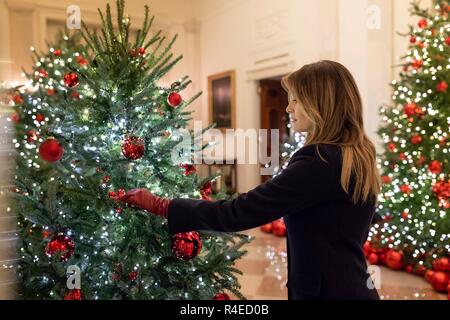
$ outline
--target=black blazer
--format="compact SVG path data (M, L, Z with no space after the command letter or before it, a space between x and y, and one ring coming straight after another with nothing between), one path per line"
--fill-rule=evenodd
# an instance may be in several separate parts
M288 166L279 176L232 200L208 201L185 199L172 199L168 211L168 226L171 234L196 230L210 230L226 232L236 232L257 227L283 217L287 228L288 284L287 283L289 299L379 299L376 289L370 289L366 283L370 282L362 246L366 240L375 210L374 200L366 204L354 205L341 186L340 179L342 160L340 147L336 145L307 145L295 153ZM326 161L320 158L317 150Z

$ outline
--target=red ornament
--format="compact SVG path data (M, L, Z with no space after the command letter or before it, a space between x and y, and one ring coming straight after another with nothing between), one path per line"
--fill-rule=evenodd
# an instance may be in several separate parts
M119 199L118 198L118 197L115 191L109 191L108 194L109 198L115 200Z
M47 95L51 96L55 94L56 91L54 90L56 89L50 88L47 90Z
M401 192L406 193L404 194L409 194L411 191L411 187L408 185L401 185L400 188Z
M53 52L55 56L61 56L61 52L62 53L60 49L56 49L58 50L54 50L54 52Z
M44 78L42 77L48 78L48 73L42 68L40 69L39 69L37 77Z
M449 273L440 271L436 271L433 275L431 281L432 287L433 285L434 290L441 292L446 292L447 290L448 285L450 281L450 277Z
M412 44L416 43L417 39L417 37L415 36L411 36L410 39L410 43Z
M404 211L403 211L401 215L404 220L407 220L408 218L408 212Z
M64 296L63 300L82 300L82 298L81 289L70 289Z
M69 72L64 75L64 82L67 87L72 88L78 85L79 81L78 76L75 72Z
M175 234L172 238L172 251L175 256L180 259L185 260L190 260L196 257L201 251L202 247L202 243L198 232L192 231L193 232L179 233Z
M424 140L423 139L420 135L416 134L417 135L413 135L411 138L411 142L415 145L421 144L420 143Z
M403 254L394 250L389 250L386 257L386 265L390 268L394 270L399 270L403 268Z
M448 87L448 83L447 85L446 81L442 81L437 84L436 89L439 93L443 93L447 91Z
M80 99L80 95L78 91L74 90L71 94L71 97L77 100Z
M441 162L437 161L438 160L434 160L432 161L431 161L428 167L430 172L434 174L440 174L442 171L442 166Z
M117 196L118 200L123 201L125 200L126 192L124 189L118 189Z
M425 47L425 43L422 41L418 43L418 47L422 49Z
M204 185L203 185L200 191L202 201L203 200L211 200L211 196L210 198L212 191L212 185L211 181L209 181Z
M413 271L413 266L411 265L407 265L409 266L406 266L405 270L407 271L405 272L412 273L413 273L414 269Z
M426 157L422 155L421 155L417 161L416 162L418 166L422 166L425 162L426 161Z
M182 102L182 98L180 94L176 92L171 92L168 97L167 99L167 103L172 107L177 107Z
M435 271L441 271L445 272L450 271L450 262L448 258L444 257L442 258L440 258L433 260L432 264L434 272Z
M145 55L146 51L144 50L146 49L142 47L138 49L138 53L141 55Z
M417 265L415 270L414 273L419 276L424 276L427 270L425 266L421 265Z
M415 115L417 107L418 106L414 103L409 103L404 105L404 113L409 117Z
M363 246L363 250L366 257L368 257L372 252L372 246L370 242L368 241L366 241Z
M77 56L76 59L77 63L81 65L82 66L86 66L88 64L88 60L86 59L81 55Z
M67 236L62 233L58 233L47 245L45 250L46 256L50 257L57 252L61 252L61 262L64 262L68 260L72 255L75 249L75 245L71 238Z
M435 272L432 270L428 270L425 272L425 276L424 276L426 281L430 283L431 283L432 280Z
M426 19L423 19L419 20L418 24L419 28L424 29L428 26L427 20Z
M399 160L403 161L404 160L406 159L405 153L401 152L400 154L399 152Z
M283 219L280 219L273 222L272 223L272 230L273 234L279 237L282 237L286 236L286 227L284 222Z
M128 278L131 282L132 281L136 280L138 276L138 272L136 271L131 272L128 276Z
M422 119L423 118L425 114L425 110L423 108L419 107L418 106L415 110L415 112L419 119Z
M379 257L376 253L372 253L368 256L368 260L371 265L375 265L379 264L380 260L379 261Z
M12 99L15 104L21 104L23 103L23 99L22 98L19 94L14 94L16 95L13 95Z
M39 148L39 154L42 159L48 162L52 163L60 160L62 157L64 153L64 149L62 145L56 139L52 138L49 138L43 142L42 143Z
M9 120L13 122L18 123L20 122L20 117L18 113L15 112L11 114L9 118Z
M380 264L385 265L386 265L387 255L385 253L381 253L379 257L380 257Z
M423 66L423 61L421 60L414 59L411 64L412 65L414 69L418 70L419 69Z
M219 293L214 296L213 300L231 300L230 296L228 294L224 293Z
M383 184L390 184L391 182L391 178L388 176L382 176L381 179Z
M448 300L450 300L450 281L447 287L448 295Z
M260 230L266 233L271 233L272 231L272 223L268 223L260 227Z
M139 159L143 157L145 152L145 143L143 139L139 137L134 136L130 136L125 138L122 143L122 152L124 156L131 160L135 160Z
M450 36L446 37L445 41L446 45L450 46Z
M190 164L180 164L180 167L185 169L184 175L187 176L188 176L196 172L196 169L194 165Z
M389 143L388 146L389 150L392 152L396 149L396 145L393 143Z
M41 114L36 114L36 121L40 123L44 121L45 120L45 116L44 116Z

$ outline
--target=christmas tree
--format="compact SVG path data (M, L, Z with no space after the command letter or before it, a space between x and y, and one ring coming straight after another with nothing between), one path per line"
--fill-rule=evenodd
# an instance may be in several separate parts
M124 13L124 1L117 1L117 24L113 22L109 4L105 12L99 11L103 26L98 32L89 30L84 24L77 37L63 37L44 54L36 54L35 68L27 76L35 91L18 91L14 94L15 112L11 118L16 124L17 137L14 141L17 153L14 195L14 210L18 213L20 238L18 275L20 279L22 297L31 299L228 299L227 290L243 300L236 274L243 274L232 266L246 253L241 247L251 240L247 235L206 232L193 232L169 235L166 220L149 213L126 207L122 200L128 189L144 187L161 196L211 199L211 177L200 179L192 162L193 155L204 148L179 149L183 162L173 162L172 152L182 141L180 132L191 119L191 113L185 110L201 93L185 101L181 93L191 82L186 75L167 88L158 83L183 56L174 58L170 51L176 36L167 44L161 30L150 36L153 19L146 5L144 24L132 41L130 33L130 20ZM81 279L81 286L68 280L69 275ZM193 140L195 133L187 131ZM80 46L80 35L85 44Z
M444 1L438 1L434 11L421 9L417 3L413 3L412 12L419 17L417 25L412 25L407 35L410 43L408 52L402 59L403 68L397 81L392 82L394 106L386 106L381 108L382 125L379 132L386 146L384 153L379 156L383 185L378 210L384 220L374 225L369 237L371 244L366 244L366 252L371 263L385 263L392 269L402 269L424 275L427 269L433 268L436 273L449 270L448 257L450 250L450 131L450 92L447 87L450 80L450 41L449 4ZM442 282L449 276L444 274L440 280L432 281L434 287L443 290Z

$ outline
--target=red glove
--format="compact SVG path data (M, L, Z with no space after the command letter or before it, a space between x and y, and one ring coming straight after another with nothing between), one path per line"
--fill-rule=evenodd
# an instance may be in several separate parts
M146 189L133 189L128 191L125 197L124 201L128 204L140 208L157 215L167 218L168 212L168 208L170 201L169 199L163 198L156 196Z

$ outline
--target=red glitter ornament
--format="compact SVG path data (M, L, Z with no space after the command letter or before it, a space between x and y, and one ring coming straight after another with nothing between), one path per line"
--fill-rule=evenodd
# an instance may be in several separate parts
M411 187L408 185L401 185L400 188L401 192L406 193L404 194L409 194L411 191Z
M423 19L419 20L418 24L419 28L424 29L428 26L428 23L426 19Z
M196 257L201 251L202 247L202 243L198 232L192 231L193 232L179 233L175 234L172 238L172 251L175 256L180 259L185 260L190 260Z
M382 176L381 179L383 184L390 184L392 180L391 179L390 177L385 175L386 176Z
M72 255L75 249L75 245L71 238L67 236L62 233L58 233L47 245L45 251L46 255L49 257L53 256L56 252L60 252L62 254L61 257L61 261L64 262L68 260Z
M78 76L75 72L69 72L64 75L64 82L67 87L72 88L78 85L79 81Z
M125 138L122 143L122 151L123 155L129 159L134 160L136 160L143 157L145 152L145 143L143 139L139 137L134 136L130 136Z
M170 93L167 99L167 103L172 107L177 107L182 102L182 98L180 94L176 92L171 92L173 93Z
M49 138L46 140L40 145L39 150L39 154L42 159L48 162L54 162L59 161L62 157L64 153L64 149L62 145L55 139L53 138Z
M131 272L128 276L129 280L132 281L136 280L138 276L138 272L136 271Z
M404 105L404 110L403 110L405 114L409 117L415 115L417 106L415 103L409 103Z
M440 174L442 171L442 166L441 162L437 161L438 160L434 160L430 162L428 168L431 173L436 174Z
M41 114L36 114L36 121L39 122L39 123L44 121L45 120L45 116L44 116Z
M448 83L447 85L446 81L442 81L437 84L436 89L439 93L443 93L447 91L448 87Z
M416 145L420 144L423 140L422 136L418 135L413 135L411 138L411 142L415 145Z

